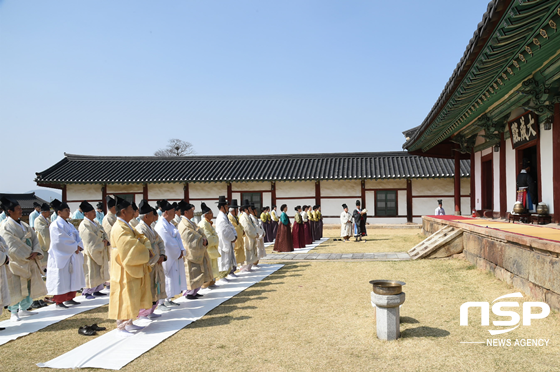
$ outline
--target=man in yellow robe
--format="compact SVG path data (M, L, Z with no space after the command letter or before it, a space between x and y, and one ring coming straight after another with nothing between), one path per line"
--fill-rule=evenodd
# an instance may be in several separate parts
M165 300L167 296L165 284L165 274L162 263L167 260L164 241L159 235L151 226L153 222L158 220L159 217L156 210L150 206L147 201L143 199L139 204L140 221L135 229L149 239L154 254L148 264L152 269L150 273L150 282L152 297L152 307L149 309L142 309L139 314L139 318L147 319L151 320L159 317L162 315L154 313L156 307L161 300ZM170 311L166 306L160 306L159 310L166 311Z
M257 238L258 236L257 229L249 213L252 213L252 209L248 200L245 200L243 205L240 207L241 211L239 221L243 228L245 234L244 237L244 243L245 259L246 265L241 268L241 271L251 271L252 265L258 261L257 254Z
M108 211L106 216L103 219L102 226L107 236L110 239L112 235L112 227L117 220L116 211L115 199L107 195L106 199ZM111 245L111 241L109 241L109 245Z
M232 224L236 231L237 236L237 240L235 242L234 249L236 262L239 267L243 266L245 261L244 242L244 231L242 226L239 221L238 216L238 211L239 207L238 204L237 199L233 199L232 203L229 207L229 211L228 218Z
M207 248L208 255L211 261L212 271L212 280L203 284L202 288L214 287L217 278L222 279L226 275L219 277L220 275L218 264L218 258L221 257L218 249L219 241L218 235L212 223L213 215L212 211L205 203L201 203L202 220L197 225L202 231L208 243Z
M185 269L187 280L187 290L183 292L187 299L193 300L203 296L197 293L203 284L212 280L213 276L212 269L209 256L206 248L208 243L203 233L191 219L194 217L194 205L181 201L177 204L181 212L181 221L178 228L186 253L185 258Z
M40 208L41 208L41 212L39 216L35 219L35 231L41 247L43 256L41 260L41 269L45 269L47 265L48 257L48 252L50 245L50 231L49 229L51 221L50 220L50 207L48 203L43 203Z
M152 304L152 295L150 287L150 268L148 264L150 259L153 255L150 242L146 237L138 233L128 222L132 218L134 211L130 203L117 197L117 222L112 226L111 237L112 246L111 253L111 286L108 317L117 320L117 328L121 336L132 336L133 332L144 328L137 326L131 322L139 315L140 310L151 308Z

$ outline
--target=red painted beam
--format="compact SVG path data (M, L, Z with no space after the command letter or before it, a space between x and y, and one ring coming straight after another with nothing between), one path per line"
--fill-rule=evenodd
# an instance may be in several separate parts
M412 196L412 188L411 179L407 179L407 222L412 223L413 221L413 209L412 205L413 201Z
M499 157L500 171L499 178L500 186L499 184L500 196L500 217L505 219L507 208L507 186L506 181L507 183L506 176L506 142L504 137L504 133L501 134L500 145Z
M553 192L554 214L554 223L560 223L560 104L556 103L554 106L554 118L552 131L552 136L553 140L552 144L553 154Z
M455 160L454 183L454 193L455 215L461 215L461 202L460 183L461 179L460 160L460 153L456 150L454 160Z
M476 190L475 184L476 186L475 173L475 157L474 150L472 150L470 157L470 203L471 211L475 210L476 208L476 195L475 188Z

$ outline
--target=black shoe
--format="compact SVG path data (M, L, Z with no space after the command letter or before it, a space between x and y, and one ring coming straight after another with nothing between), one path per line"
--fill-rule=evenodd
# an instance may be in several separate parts
M195 296L198 297L203 297L203 295L197 293Z
M79 334L86 336L91 336L96 335L96 331L92 329L87 326L83 327L80 327L78 331Z
M1 327L0 326L0 331L4 331L6 329Z
M34 301L33 301L31 305L31 309L38 309L42 307L43 307L40 303L40 302L36 300Z
M108 295L104 293L97 291L99 292L94 292L93 295L97 297L101 296L105 296Z
M70 308L63 303L60 303L55 305L57 306L55 307L60 308L65 308L65 309Z
M94 325L89 326L90 329L94 331L102 331L106 330L106 327L100 327L96 324L92 324ZM87 325L86 327L88 327Z
M186 298L190 300L194 300L198 298L196 295L187 295Z
M41 306L41 307L45 307L49 305L42 300L38 300L38 301Z
M67 305L78 305L82 303L77 302L76 301L72 299L73 300L65 301L64 304Z

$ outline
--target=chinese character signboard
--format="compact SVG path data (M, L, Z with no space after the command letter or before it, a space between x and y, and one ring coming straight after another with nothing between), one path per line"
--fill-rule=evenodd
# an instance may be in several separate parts
M516 119L509 122L509 126L510 136L512 143L513 149L517 148L538 138L538 129L539 131L538 117L534 112L528 111L521 116Z

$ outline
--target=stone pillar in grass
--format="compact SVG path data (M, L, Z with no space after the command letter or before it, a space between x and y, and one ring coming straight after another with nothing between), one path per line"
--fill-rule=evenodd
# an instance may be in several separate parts
M394 295L381 295L371 292L371 301L376 310L376 318L377 336L379 339L389 341L398 339L400 336L400 310L399 306L405 302L405 294L404 292Z

